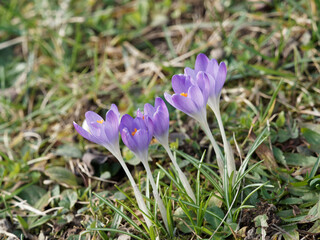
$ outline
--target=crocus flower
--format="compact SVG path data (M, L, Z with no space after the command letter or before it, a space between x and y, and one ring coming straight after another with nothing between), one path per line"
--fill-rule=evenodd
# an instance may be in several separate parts
M141 158L147 156L148 152L148 147L152 138L153 134L153 125L151 120L147 116L145 120L140 117L132 118L130 115L126 114L121 118L121 120L119 128L122 139L124 143L130 150Z
M171 105L180 110L184 112L198 121L201 127L209 138L212 144L215 151L220 172L222 176L224 167L224 157L221 152L212 134L207 121L206 110L206 106L209 98L210 98L212 89L215 89L215 82L211 80L212 76L206 72L206 58L201 57L196 63L196 70L188 69L186 70L186 74L182 75L174 75L172 78L172 87L175 93L172 96L167 93L164 94L165 98Z
M177 163L176 159L173 155L170 149L169 144L168 138L169 132L169 113L165 103L161 98L157 97L155 100L154 108L150 103L145 104L144 109L144 116L138 108L137 117L141 117L146 120L145 116L149 117L153 121L154 136L165 149L167 152L178 174L179 178L189 197L196 203L196 199L191 187L185 175L182 171Z
M194 79L189 76L180 74L181 75L174 75L172 78L172 87L175 93L171 95L167 93L164 94L165 98L171 105L187 114L200 122L206 121L206 108L208 97L208 91L206 87L209 85L208 78L204 72L199 72Z
M189 76L193 79L196 79L197 74L200 72L204 72L208 75L209 81L210 82L208 86L209 90L209 95L208 104L211 108L214 107L216 108L219 103L220 96L222 88L225 82L227 73L227 69L225 63L223 62L222 61L219 65L216 59L208 59L208 58L205 54L201 53L196 57L195 69L188 68L185 68L185 74Z
M78 133L85 138L90 141L103 146L110 151L113 155L117 156L120 154L119 143L119 130L118 132L120 114L116 105L112 104L110 110L106 114L105 120L100 116L94 112L90 111L86 112L85 117L86 117L85 121L89 131L79 126L77 123L73 122L73 124Z
M197 74L202 73L200 72L205 72L209 80L209 85L206 81L207 86L204 87L210 90L209 91L208 104L213 111L217 119L224 145L225 154L226 154L228 173L230 177L232 171L235 171L235 165L232 148L227 140L224 128L222 123L220 111L220 99L221 91L226 79L227 71L226 66L224 62L219 63L214 59L210 59L204 54L201 53L197 56L194 70L190 68L185 68L185 75L188 75L194 82L197 78Z
M169 125L169 113L165 103L161 98L157 97L155 100L155 103L154 107L150 104L148 103L144 105L144 115L149 117L152 120L153 124L153 130L154 130L153 134L156 139L162 144L164 144L168 142ZM138 117L138 112L137 115Z
M143 216L148 227L153 226L147 215L149 211L148 210L144 201L141 193L131 174L122 157L119 146L119 130L120 114L116 105L112 104L110 110L106 114L106 118L105 120L97 114L91 111L86 112L85 116L86 118L82 128L77 123L73 122L75 128L79 134L88 140L103 146L108 150L116 157L126 173L133 188L137 202L140 208L144 212Z
M166 209L162 200L159 194L154 180L152 174L150 167L148 163L148 148L153 135L153 124L151 119L147 116L143 116L140 110L138 110L136 119L127 114L122 117L119 128L122 139L125 145L139 158L147 172L147 176L151 184L153 190L153 194L159 206L159 209L165 225L167 230L169 231L169 225L168 225Z

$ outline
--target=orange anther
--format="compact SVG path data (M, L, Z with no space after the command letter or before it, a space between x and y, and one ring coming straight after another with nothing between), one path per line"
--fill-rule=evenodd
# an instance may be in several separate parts
M98 121L96 122L101 124L105 121L103 120L97 120Z
M131 133L133 137L136 133L137 131L136 127L132 133Z
M186 93L182 93L179 95L186 97L189 95Z

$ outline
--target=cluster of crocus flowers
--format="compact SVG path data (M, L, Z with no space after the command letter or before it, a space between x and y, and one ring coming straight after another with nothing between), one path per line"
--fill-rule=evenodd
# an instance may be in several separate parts
M205 54L198 54L195 65L195 69L185 68L184 74L174 75L172 79L172 87L174 91L173 95L166 93L164 95L166 99L171 105L187 114L197 120L204 131L209 138L213 146L216 156L221 176L226 165L228 176L230 176L235 170L235 164L232 150L228 141L227 140L221 118L220 109L219 107L221 91L226 79L227 71L225 63L223 62L219 65L217 61L214 59L209 60ZM213 111L217 119L223 141L225 157L221 152L212 134L207 122L206 109L207 103Z
M102 117L95 113L90 111L86 112L85 117L86 117L85 121L88 129L83 128L74 122L74 126L78 133L88 140L104 147L114 155L117 159L121 165L125 172L133 188L137 201L139 208L143 211L143 216L148 227L151 227L152 225L148 215L149 213L148 209L145 203L141 192L140 191L122 157L121 152L119 146L119 134L120 114L116 105L112 104L111 109L107 112L105 120Z
M148 162L148 148L153 136L154 136L167 152L171 160L181 182L188 196L195 203L196 199L192 189L185 175L179 167L175 158L170 149L168 137L169 133L169 113L165 103L161 98L156 98L154 106L150 104L145 104L143 113L138 109L136 119L127 114L121 118L116 105L112 104L111 109L107 112L105 120L97 114L90 111L85 114L87 126L87 129L81 127L74 122L74 126L78 133L88 140L103 146L113 154L117 158L127 175L133 187L134 191L139 207L144 213L144 218L148 227L152 226L149 216L150 210L147 208L142 195L124 161L119 146L119 132L124 144L129 148L142 163L147 173L147 177L151 184L155 200L159 207L160 213L166 228L169 231L167 212L159 193L150 168ZM221 176L225 176L225 172L229 177L235 170L235 165L232 150L226 137L221 118L219 105L221 90L224 84L227 72L225 64L223 62L219 65L215 59L210 60L203 54L199 54L196 60L195 69L185 68L184 74L174 75L172 78L172 87L174 91L173 95L166 93L164 95L165 99L174 107L182 111L198 121L201 127L209 138L213 146L216 156ZM212 134L207 121L207 114L206 109L207 103L213 111L217 119L224 145L225 156L221 151Z

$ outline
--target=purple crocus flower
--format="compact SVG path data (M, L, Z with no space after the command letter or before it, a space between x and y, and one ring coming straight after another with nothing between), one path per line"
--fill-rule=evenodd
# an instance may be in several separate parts
M173 155L170 149L169 144L168 138L169 130L169 112L165 103L161 98L157 97L155 100L154 108L151 104L145 104L144 109L144 116L148 117L152 120L154 129L154 136L165 149L167 152L178 174L178 176L187 193L194 202L196 202L196 199L192 189L185 175L182 171L177 163L176 159ZM137 112L137 116L143 117L143 116L139 109Z
M227 73L227 69L225 63L221 61L220 66L218 63L216 59L213 59L209 60L207 56L205 54L201 53L196 58L195 68L194 70L190 68L185 68L185 74L190 76L191 78L196 79L196 75L200 72L206 72L209 76L210 82L214 80L214 84L212 84L209 86L213 88L210 89L210 98L214 95L218 96L221 92L221 90L225 82Z
M213 111L216 116L221 133L223 139L225 152L227 161L228 172L230 176L233 170L235 172L235 166L233 154L232 149L226 137L224 128L222 123L219 105L220 103L220 97L222 88L226 80L227 70L225 63L221 62L220 64L214 59L209 60L205 54L200 53L197 57L194 70L190 68L185 68L185 75L188 75L193 81L197 79L197 74L202 73L200 72L205 72L207 76L209 81L209 85L205 86L197 83L201 89L205 88L209 89L208 104Z
M152 120L147 116L144 117L144 119L141 117L132 118L130 115L126 114L121 118L121 120L119 128L122 139L125 145L134 153L141 159L147 159L148 147L152 138L153 134L153 127Z
M172 96L166 93L164 95L167 101L176 108L184 112L198 121L201 127L209 138L212 143L214 149L217 157L217 160L221 174L223 174L224 164L224 157L219 148L212 134L207 121L206 112L206 108L207 102L211 108L211 104L219 107L219 99L221 90L225 81L226 71L225 63L218 64L214 59L210 60L203 54L199 54L196 60L195 69L187 68L186 67L184 75L174 75L172 79L172 87L175 93Z
M175 93L171 96L170 94L166 93L164 94L165 98L171 105L187 114L200 122L206 121L206 107L209 95L209 91L207 87L205 87L209 85L209 79L206 73L202 72L198 72L194 79L187 75L174 75L172 78L172 87Z
M154 107L150 104L148 103L144 105L144 115L149 117L152 120L153 124L153 130L154 130L153 134L158 141L163 145L168 143L169 123L169 113L165 103L161 98L157 97L155 100L155 104ZM140 115L140 111L138 109L139 113ZM137 115L138 117L138 113L137 111Z
M116 105L112 104L110 110L106 114L105 120L100 116L94 112L90 111L86 112L85 116L87 125L89 130L87 130L79 126L77 123L73 122L73 124L78 133L85 138L90 141L103 146L109 150L113 155L117 156L120 154L119 143L119 122L120 114Z
M152 121L149 116L145 115L145 117L138 108L136 119L131 117L131 116L127 114L122 117L119 128L122 139L124 143L136 156L142 163L147 172L147 176L151 184L153 190L153 194L159 207L160 212L164 222L166 228L169 232L166 209L162 200L158 192L156 184L153 178L152 173L150 167L148 163L148 148L153 135L153 125Z
M143 212L143 216L145 220L148 227L153 226L148 216L148 209L143 199L143 197L122 157L119 146L119 130L120 114L116 105L112 103L111 108L107 113L105 121L97 114L91 111L86 112L85 117L88 130L84 129L74 122L73 121L74 126L78 133L88 140L103 146L109 150L118 160L127 175L132 186L139 206Z

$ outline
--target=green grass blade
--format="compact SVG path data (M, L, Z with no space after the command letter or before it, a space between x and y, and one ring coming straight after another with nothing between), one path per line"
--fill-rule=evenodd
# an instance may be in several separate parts
M219 193L222 197L224 192L219 183L221 184L221 180L219 176L209 167L204 163L203 162L201 169L200 168L201 173L205 176ZM190 162L198 169L199 160L196 159L190 156L189 155L177 150L177 153L183 157ZM211 174L216 178L214 178L209 174Z
M241 165L236 176L236 183L240 177L241 178L244 173L248 163L251 157L251 156L254 152L260 145L261 144L267 139L267 135L266 137L263 137L267 131L269 129L265 128L256 139L250 149L245 159Z
M142 229L129 217L122 212L120 210L107 200L100 196L96 193L93 193L96 197L100 199L101 201L107 205L114 211L117 213L130 224L138 231L142 233L146 238L148 237Z
M313 167L310 173L309 178L313 178L315 175L319 167L320 163L320 156L319 156L316 161L316 162Z
M144 239L140 237L130 233L120 230L109 228L88 228L87 231L82 232L81 235L83 235L92 231L103 231L112 232L120 234L124 234L136 239L140 240L144 240Z
M270 117L273 111L274 106L276 98L281 87L283 83L283 79L282 78L274 92L268 105L263 115L261 120L261 124L259 125L264 126L267 119L269 115Z

